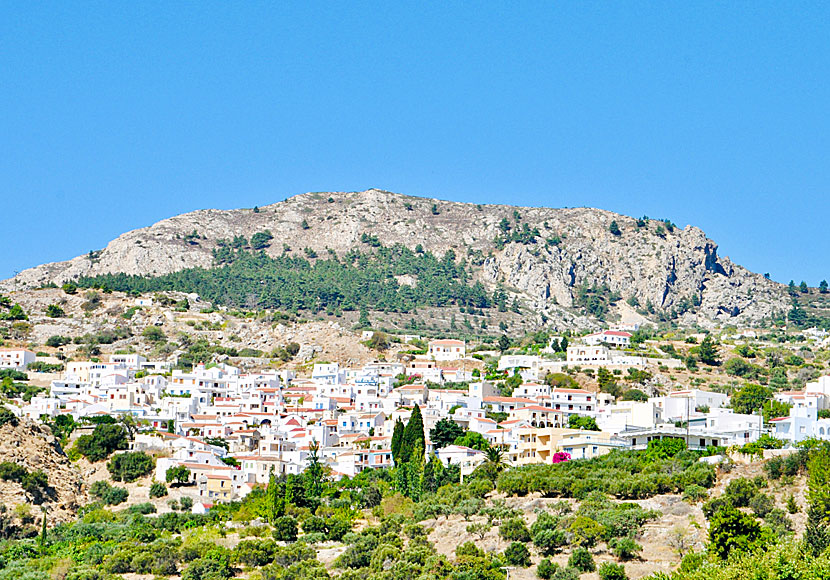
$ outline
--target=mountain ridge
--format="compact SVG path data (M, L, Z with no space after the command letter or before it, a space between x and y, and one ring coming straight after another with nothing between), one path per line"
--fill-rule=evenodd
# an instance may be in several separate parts
M474 280L482 282L488 290L503 289L534 314L564 325L596 326L596 315L579 302L584 288L595 288L618 295L649 316L705 326L725 322L752 324L789 308L784 287L719 256L717 244L696 226L676 227L671 222L639 219L596 208L554 208L465 203L399 194L377 189L358 192L311 192L258 208L229 210L202 209L168 218L147 227L125 232L97 253L33 267L4 282L4 287L34 287L113 272L156 276L194 267L211 268L214 264L213 250L241 235L247 240L266 229L273 237L264 252L275 258L289 249L298 256L307 247L322 258L332 252L339 256L355 248L371 249L360 241L368 235L387 247L399 243L411 248L420 246L440 257L450 250L470 265ZM617 223L619 234L611 233L611 222Z

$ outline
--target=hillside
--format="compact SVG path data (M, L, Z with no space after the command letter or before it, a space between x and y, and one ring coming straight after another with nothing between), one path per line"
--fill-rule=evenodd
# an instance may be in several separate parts
M468 204L407 196L373 189L350 193L309 193L255 209L193 211L122 235L101 250L63 262L42 265L24 271L2 285L8 291L110 273L158 276L191 268L211 268L216 264L215 256L241 245L248 246L252 253L261 248L270 257L290 256L316 262L357 250L368 253L400 243L411 250L419 247L441 259L449 249L470 273L469 286L479 281L488 292L504 291L509 304L517 297L522 307L557 325L595 327L599 318L618 316L618 306L627 302L648 317L709 326L716 322L753 323L788 309L785 288L718 255L718 246L696 227L677 228L669 222L635 219L601 210L586 208L557 209ZM395 277L398 288L423 282L414 273ZM251 292L248 307L257 307L258 297ZM260 237L255 244L252 238L267 231L273 238ZM610 231L613 221L619 226L616 235Z
M0 426L0 462L3 466L3 474L0 483L0 504L10 510L2 517L11 519L3 524L23 529L23 533L37 533L38 527L31 524L41 520L41 506L47 510L49 525L73 519L78 508L87 502L86 494L82 491L83 479L78 469L72 465L48 428L27 420L20 420L17 424L7 423ZM28 482L20 467L31 474L41 471L46 475L45 486L32 477ZM17 466L18 474L5 467L10 464Z

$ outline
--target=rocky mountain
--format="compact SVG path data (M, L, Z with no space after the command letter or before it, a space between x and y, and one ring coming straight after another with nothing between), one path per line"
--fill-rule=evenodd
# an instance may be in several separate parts
M676 319L680 323L710 325L716 323L750 324L789 308L783 287L718 255L718 246L696 227L677 228L669 222L641 220L589 207L560 209L468 204L409 196L373 189L360 192L306 193L260 208L231 210L200 210L166 219L149 227L124 233L101 250L64 262L50 263L26 270L3 285L17 290L107 273L158 275L197 266L207 268L213 265L212 252L221 241L243 235L247 240L266 229L273 237L265 253L277 257L290 247L298 254L308 247L324 258L331 249L339 255L355 248L370 249L360 241L364 234L376 237L384 246L400 243L412 248L419 245L439 256L450 250L470 264L475 278L491 291L500 288L519 299L525 308L551 322L591 327L596 325L595 313L584 299L586 289L595 288L594 295L616 295L618 305L626 308L626 302L645 316Z

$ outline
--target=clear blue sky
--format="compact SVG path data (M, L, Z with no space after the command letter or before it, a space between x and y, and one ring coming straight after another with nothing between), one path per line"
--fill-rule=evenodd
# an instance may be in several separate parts
M266 204L306 191L382 189L461 201L555 206L595 206L638 216L644 214L702 227L734 261L784 282L830 278L830 200L830 13L828 3L714 2L426 2L4 2L0 3L0 179L5 219L0 232L0 278L42 262L69 258L103 246L118 234L176 214L204 207L232 208Z

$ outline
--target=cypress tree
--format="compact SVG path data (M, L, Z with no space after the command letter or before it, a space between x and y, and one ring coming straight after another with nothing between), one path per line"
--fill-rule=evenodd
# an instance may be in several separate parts
M403 439L399 453L401 457L402 462L409 462L418 448L422 456L425 448L425 437L423 421L419 406L415 405L412 413L403 433ZM417 458L420 462L423 458Z
M391 450L395 463L398 464L403 437L405 428L402 421L398 418L395 424L391 440Z

